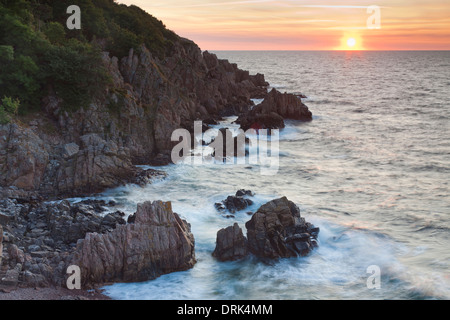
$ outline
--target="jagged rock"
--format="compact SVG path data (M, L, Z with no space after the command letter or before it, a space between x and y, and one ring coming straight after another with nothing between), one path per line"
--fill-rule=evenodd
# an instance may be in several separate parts
M71 144L66 144L63 148L63 157L65 158L69 158L75 155L79 152L80 148L79 147L76 143L69 143Z
M34 274L31 272L27 270L23 272L23 280L28 286L35 287L42 287L48 285L48 283L44 276L41 274Z
M149 161L149 165L154 166L165 166L171 163L171 158L169 155L159 154L158 155Z
M271 259L293 257L300 255L305 257L312 249L313 246L312 239L317 236L319 229L306 222L304 218L301 217L299 208L285 197L274 200L264 205L255 213L250 221L246 223L249 251L258 257Z
M29 191L38 189L49 160L49 155L46 144L30 129L25 128L13 123L5 125L0 125L0 186L12 186Z
M64 201L56 205L50 205L40 208L41 213L45 216L47 227L49 231L49 235L53 241L68 244L76 243L79 239L83 239L87 233L93 232L104 233L114 229L117 225L126 224L123 215L119 212L109 214L103 217L99 213L105 210L95 204L92 205L80 204L71 205L68 201Z
M242 230L236 222L234 225L229 227L225 229L222 229L218 232L215 251L213 253L214 257L221 261L232 261L239 260L245 257L248 253L247 244L247 240L243 234Z
M285 93L283 94L274 89L265 97L263 102L255 107L249 112L241 115L236 122L240 124L242 129L246 131L251 128L256 129L280 129L285 127L284 119L289 119L305 121L312 121L312 115L307 106L303 104L300 97L296 95Z
M289 119L307 121L312 121L312 114L309 110L307 106L303 104L300 97L296 95L292 94L285 93L281 93L274 88L266 97L262 103L254 108L256 113L263 113L275 112L281 116L285 119Z
M299 208L285 197L268 202L257 210L249 222L246 223L247 233L247 238L243 236L242 229L236 224L233 226L219 231L217 236L216 248L212 255L222 261L238 260L243 258L250 253L257 257L264 259L271 259L295 257L308 255L312 249L318 247L317 239L320 229L307 222L301 217ZM243 189L240 193L247 193Z
M245 210L248 206L252 205L254 203L250 199L246 199L242 197L236 196L229 196L224 202L225 207L232 213L239 211Z
M236 197L252 196L252 197L256 194L250 190L241 189L236 192Z
M0 225L5 226L6 226L10 223L16 220L16 218L20 213L23 207L19 205L17 205L17 200L6 199L4 200L0 200Z
M174 145L170 138L174 129L185 128L191 130L195 120L203 120L213 125L222 115L246 113L253 104L251 98L266 96L267 84L262 74L252 75L226 60L218 59L216 55L202 51L193 42L179 37L163 61L156 57L143 45L138 51L130 50L129 55L120 59L103 54L104 66L114 82L103 97L87 107L71 113L64 112L60 105L62 101L51 87L45 100L38 124L30 129L14 123L0 127L0 187L13 186L48 197L68 197L88 195L131 182L138 172L135 165L166 165L171 163L170 153ZM209 129L205 123L204 130Z
M27 257L26 257L25 253L14 244L13 244L9 246L8 251L8 262L10 266L16 266L17 264L21 264L21 265L25 263Z
M242 190L244 189L237 191L235 196L229 196L221 203L217 203L216 202L215 207L218 211L223 212L226 210L234 214L238 211L241 211L245 209L249 206L253 205L253 201L244 197L249 196L254 196L253 192L249 190Z
M239 69L237 65L208 52L204 52L192 41L177 36L170 40L170 48L160 57L153 54L143 45L137 50L131 49L126 57L112 57L107 53L102 54L103 63L112 82L101 96L89 105L69 113L62 106L62 100L50 85L38 119L29 119L30 128L18 122L0 126L0 195L16 196L22 191L33 192L46 198L74 197L95 193L130 182L137 175L136 165L166 165L171 163L170 156L174 143L170 140L174 129L185 128L191 131L194 120L205 120L204 131L208 128L206 124L214 124L224 115L247 114L254 104L251 99L267 97L267 84L262 74L252 75L247 71ZM290 97L271 93L264 102L270 105L271 110L281 116L298 116L304 105ZM265 123L272 122L271 127L280 127L281 120L273 116L263 116L260 120ZM18 191L2 189L16 186ZM293 114L290 108L297 103Z
M112 232L105 234L89 233L84 240L79 241L73 263L81 267L82 273L82 282L86 285L99 284L109 282L137 282L150 280L167 273L185 270L193 267L195 263L194 240L189 224L172 211L171 204L157 201L152 203L148 202L138 205L134 223L118 227Z

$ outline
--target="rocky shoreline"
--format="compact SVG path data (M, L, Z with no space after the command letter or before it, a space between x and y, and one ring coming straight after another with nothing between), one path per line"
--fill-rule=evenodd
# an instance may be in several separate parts
M0 255L2 259L0 266L0 292L8 293L20 288L67 288L68 267L74 265L81 269L81 288L95 288L106 283L121 282L137 282L150 280L170 272L187 270L195 265L194 239L189 224L172 211L171 204L158 201L141 203L130 222L124 221L125 214L119 211L104 213L113 209L116 203L99 200L88 200L75 204L64 201L57 204L41 203L28 203L22 204L12 200L1 200L0 205Z
M252 75L226 60L221 60L209 52L202 52L194 43L181 38L174 46L172 54L161 60L155 57L143 45L138 54L131 50L128 56L120 60L104 52L103 57L104 64L113 82L104 93L103 97L85 108L69 113L61 107L62 102L50 88L47 97L43 100L41 112L15 119L11 123L0 126L0 197L5 198L27 198L59 199L77 196L86 196L121 185L131 183L144 173L135 165L169 165L171 151L176 143L171 141L172 131L183 128L193 131L194 121L204 121L204 130L208 129L207 123L215 124L224 116L235 115L244 130L251 127L272 129L284 127L284 119L312 120L311 113L298 96L279 92L274 89L269 93L267 89L269 85L262 74ZM260 105L254 107L253 98L266 98Z
M67 201L57 203L39 202L21 203L16 200L0 200L0 295L0 299L72 299L107 299L98 288L106 284L129 282L142 282L155 279L164 274L191 269L196 264L195 243L190 224L172 211L171 203L158 201L139 203L136 213L127 218L125 214L114 209L117 205L114 201L86 200L74 204ZM296 205L284 197L261 206L246 224L247 238L237 224L218 232L215 250L211 254L221 262L244 259L250 254L264 260L305 256L318 246L317 239L319 229L305 221ZM69 266L77 266L80 270L80 283L82 290L68 290ZM244 196L253 196L252 191L239 190L234 197L230 196L224 203L242 200ZM229 206L229 211L237 208Z
M171 151L175 144L171 140L172 131L183 128L193 131L194 121L204 121L204 130L227 116L235 115L242 129L284 129L284 119L311 121L313 116L299 96L279 92L274 89L268 93L269 85L262 74L252 75L226 60L219 59L213 53L203 52L190 40L178 38L164 58L154 56L144 45L120 59L103 52L103 63L112 81L102 96L85 108L67 112L54 89L50 85L39 112L12 119L10 123L0 125L0 291L14 298L14 290L18 289L29 294L28 288L47 288L48 296L53 296L52 287L62 296L68 296L65 288L68 277L67 268L72 265L80 266L83 287L94 288L105 283L147 281L167 273L186 270L195 266L195 241L188 222L172 211L170 203L157 201L140 204L135 214L127 218L125 214L115 209L115 203L90 200L74 204L64 200L71 197L86 197L120 185L133 184L143 186L166 177L164 171L140 169L139 165L163 166L169 164ZM262 213L258 211L249 223L247 239L238 226L219 232L218 247L215 254L221 261L244 257L250 252L254 254L268 248L256 248L250 226L259 224L253 220ZM314 240L294 238L290 240L279 240L283 253L267 255L271 258L302 255L314 246ZM230 211L228 217L252 204L251 193L242 190L216 207L220 211ZM289 213L296 225L282 225L286 230L279 231L278 237L297 237L311 230L295 210ZM265 99L256 107L251 99ZM238 246L227 247L227 240ZM85 298L90 296L83 293L79 297Z

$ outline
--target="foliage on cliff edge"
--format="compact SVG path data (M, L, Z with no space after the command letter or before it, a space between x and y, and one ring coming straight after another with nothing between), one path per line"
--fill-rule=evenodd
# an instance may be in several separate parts
M112 0L0 0L0 97L9 97L20 102L19 115L40 110L42 98L52 89L63 102L63 109L73 111L89 105L95 97L101 94L111 81L101 62L101 51L108 51L111 55L121 58L127 55L130 48L138 50L141 44L145 44L154 55L163 58L170 50L173 44L178 38L173 32L165 28L163 23L136 6L128 6L119 4ZM78 5L81 10L81 30L69 30L66 26L66 22L70 15L66 12L69 5Z

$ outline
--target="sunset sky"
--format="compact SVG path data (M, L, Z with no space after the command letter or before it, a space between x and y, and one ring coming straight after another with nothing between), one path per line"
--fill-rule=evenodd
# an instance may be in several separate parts
M204 50L351 50L450 50L450 0L324 0L282 0L278 1L262 0L118 0L121 3L137 5L164 22L167 27L182 36L193 40ZM367 29L367 21L371 14L367 13L367 7L373 5L380 7L381 17L381 29Z

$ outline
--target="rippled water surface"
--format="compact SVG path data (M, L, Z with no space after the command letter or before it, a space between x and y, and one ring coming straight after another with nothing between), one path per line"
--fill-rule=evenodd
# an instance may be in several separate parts
M153 281L137 284L118 284L105 288L111 297L119 299L405 299L450 298L450 127L450 52L217 52L219 57L228 59L253 73L264 73L271 85L281 91L306 94L305 102L315 116L312 123L289 121L280 136L280 169L276 176L262 176L258 166L205 165L201 166L175 165L165 167L169 175L168 179L143 188L131 186L108 191L104 196L118 200L127 213L135 212L137 203L148 200L172 201L174 210L190 222L196 241L197 264L192 270L163 276ZM320 248L305 258L279 260L269 265L251 258L240 262L220 263L211 258L217 231L234 223L215 212L214 204L243 188L256 192L255 203L250 209L255 210L267 201L284 195L298 204L305 218L321 228ZM367 266L376 265L381 268L382 282L380 290L367 290ZM243 227L249 216L244 212L238 213L235 220Z

